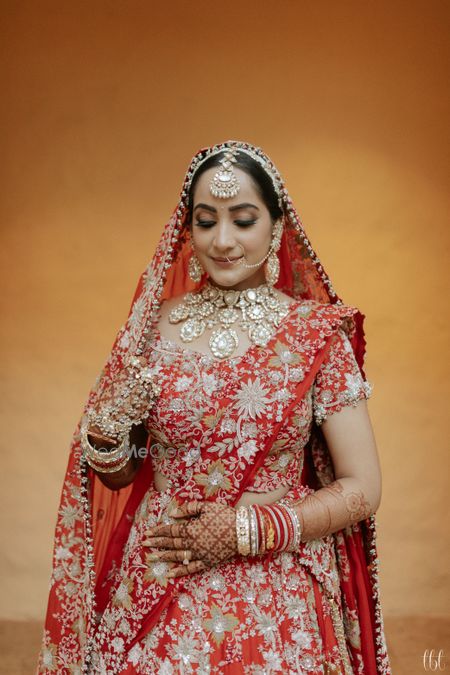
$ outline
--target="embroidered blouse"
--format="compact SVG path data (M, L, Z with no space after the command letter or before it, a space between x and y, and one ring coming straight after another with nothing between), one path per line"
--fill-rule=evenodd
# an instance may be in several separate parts
M147 428L152 438L151 451L153 469L165 475L171 485L181 485L190 471L194 472L196 463L200 456L199 446L207 439L208 430L219 424L218 435L224 437L223 452L227 450L230 435L239 433L241 442L238 455L248 458L257 452L256 443L258 418L267 408L267 390L258 392L257 388L243 393L248 415L238 430L234 419L217 416L217 400L231 386L238 390L239 381L235 376L247 354L222 361L183 346L162 335L154 322L149 363L162 387L162 393L146 422ZM269 492L281 486L298 486L303 466L303 449L309 439L313 422L319 425L332 414L371 395L372 388L369 382L364 380L356 360L348 337L341 327L333 337L331 346L307 394L286 418L277 440L247 490L254 492ZM275 366L268 376L273 387L272 398L283 397L282 374ZM209 475L206 496L214 494L215 485L219 486L224 477ZM287 360L296 356L287 351L274 358ZM290 373L295 377L295 363L291 363Z

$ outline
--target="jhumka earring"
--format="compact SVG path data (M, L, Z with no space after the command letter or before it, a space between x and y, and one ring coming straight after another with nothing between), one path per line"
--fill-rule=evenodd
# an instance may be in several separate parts
M188 265L188 272L189 276L194 282L198 283L201 279L204 270L194 250L191 257L190 257Z
M269 255L264 269L266 281L270 286L274 286L278 280L280 271L280 262L277 253L280 248L283 228L283 220L278 220L275 225L273 237L271 245L271 251Z

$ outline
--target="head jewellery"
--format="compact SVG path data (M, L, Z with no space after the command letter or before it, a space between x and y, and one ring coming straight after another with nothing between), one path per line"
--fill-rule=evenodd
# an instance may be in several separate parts
M236 148L230 148L225 154L224 158L220 162L221 166L210 181L210 191L213 196L221 198L231 198L237 195L240 189L240 184L237 176L232 170L232 164L237 162L236 153L237 152Z
M237 153L244 153L249 156L261 166L271 179L274 189L277 195L279 208L283 211L283 181L276 167L260 148L252 146L250 144L238 141L229 141L206 149L203 155L199 154L192 161L186 177L182 193L182 197L187 196L194 176L198 169L206 160L215 155L223 152L227 153L221 163L221 167L216 173L212 179L210 188L213 196L224 197L231 197L238 193L239 189L239 184L237 178L232 170L232 164L238 161ZM213 193L213 188L216 193Z

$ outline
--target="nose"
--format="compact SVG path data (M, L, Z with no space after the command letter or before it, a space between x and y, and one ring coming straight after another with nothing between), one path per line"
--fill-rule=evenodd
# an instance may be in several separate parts
M219 253L223 253L231 251L236 245L233 229L231 224L225 220L221 220L218 224L215 232L214 243L215 250Z

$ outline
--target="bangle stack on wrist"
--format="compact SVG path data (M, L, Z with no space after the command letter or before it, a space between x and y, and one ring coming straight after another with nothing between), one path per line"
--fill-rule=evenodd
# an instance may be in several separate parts
M154 375L145 358L136 356L132 356L127 363L121 378L115 382L111 394L107 389L108 397L104 397L101 407L97 410L90 410L83 418L80 429L80 443L87 463L96 471L102 473L111 473L116 472L124 468L130 459L130 432L132 427L141 423L148 415L152 403L161 392L161 386L153 380ZM99 443L113 444L112 448L95 448L89 440L88 434L94 439L99 438ZM100 433L93 431L95 427Z
M127 432L121 440L116 441L117 445L109 449L103 448L96 448L90 442L88 436L89 432L87 420L83 420L80 431L81 439L81 446L84 452L84 456L88 464L96 471L102 473L112 473L123 469L128 462L130 445L129 436ZM114 439L95 434L93 435L109 443L114 442Z
M236 514L236 528L238 551L241 555L262 555L267 552L282 551L295 551L299 549L301 537L301 528L298 516L294 508L285 502L280 501L273 504L265 505L252 504L238 507Z

